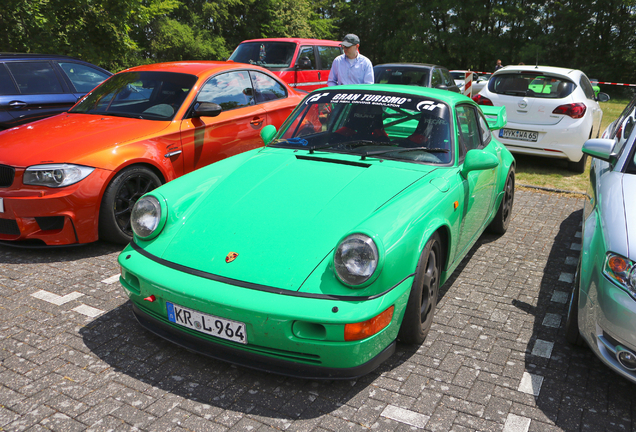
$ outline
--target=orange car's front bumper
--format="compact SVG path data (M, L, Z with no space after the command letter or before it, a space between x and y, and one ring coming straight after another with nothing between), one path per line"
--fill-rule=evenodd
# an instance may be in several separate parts
M76 184L61 188L51 188L22 185L22 171L16 170L16 175L12 186L8 188L0 188L0 198L2 202L0 217L0 242L9 243L26 243L30 241L35 245L40 244L55 246L92 242L98 240L98 228L99 210L103 191L111 171L95 169L89 176Z

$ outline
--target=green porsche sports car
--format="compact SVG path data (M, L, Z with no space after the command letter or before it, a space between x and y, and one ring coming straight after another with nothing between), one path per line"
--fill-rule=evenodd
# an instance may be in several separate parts
M466 96L442 90L398 85L360 85L323 88L307 95L281 127L266 126L261 133L265 147L236 155L178 178L150 192L137 201L130 217L135 238L119 256L122 284L131 301L136 319L148 330L189 350L252 368L304 378L353 378L370 372L393 354L397 341L421 344L430 330L440 288L486 228L503 235L510 222L514 197L515 159L490 132L506 125L504 107L480 107Z

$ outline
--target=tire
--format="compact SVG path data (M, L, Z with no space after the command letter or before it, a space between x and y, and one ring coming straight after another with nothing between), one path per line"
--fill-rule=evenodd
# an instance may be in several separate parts
M421 344L428 334L432 323L439 295L442 255L442 247L439 236L436 232L427 242L418 263L414 280L398 337L403 342L413 344Z
M567 342L573 345L580 346L585 346L586 344L580 333L578 325L579 284L580 278L580 274L579 276L580 269L577 269L577 276L576 276L572 292L570 298L565 326L565 334Z
M154 189L162 184L158 176L149 169L141 166L131 166L119 172L107 187L102 199L99 216L99 238L113 243L126 244L132 240L132 231L130 223L130 214L135 203L142 195Z
M494 234L503 235L507 230L511 219L514 200L515 184L515 175L514 168L511 168L508 174L504 188L504 195L500 205L494 218L488 227L488 231Z
M568 162L568 169L573 172L580 174L584 173L585 171L586 166L587 162L587 154L583 154L583 155L580 161L576 162Z

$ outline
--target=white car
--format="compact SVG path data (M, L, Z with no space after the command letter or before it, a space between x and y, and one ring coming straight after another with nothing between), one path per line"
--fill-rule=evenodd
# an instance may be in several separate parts
M507 126L496 132L499 140L513 153L566 159L570 170L579 173L584 173L587 157L582 151L583 144L587 139L599 136L603 113L598 102L609 101L609 96L603 92L596 95L590 81L581 70L544 66L507 66L500 69L493 74L485 87L472 99L482 105L505 106L507 114Z

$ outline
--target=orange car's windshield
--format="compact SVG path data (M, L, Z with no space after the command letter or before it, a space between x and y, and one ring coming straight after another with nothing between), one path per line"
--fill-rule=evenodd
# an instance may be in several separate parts
M154 120L171 120L196 82L197 77L193 75L168 72L127 72L116 74L96 88L68 112L88 114L106 115Z

